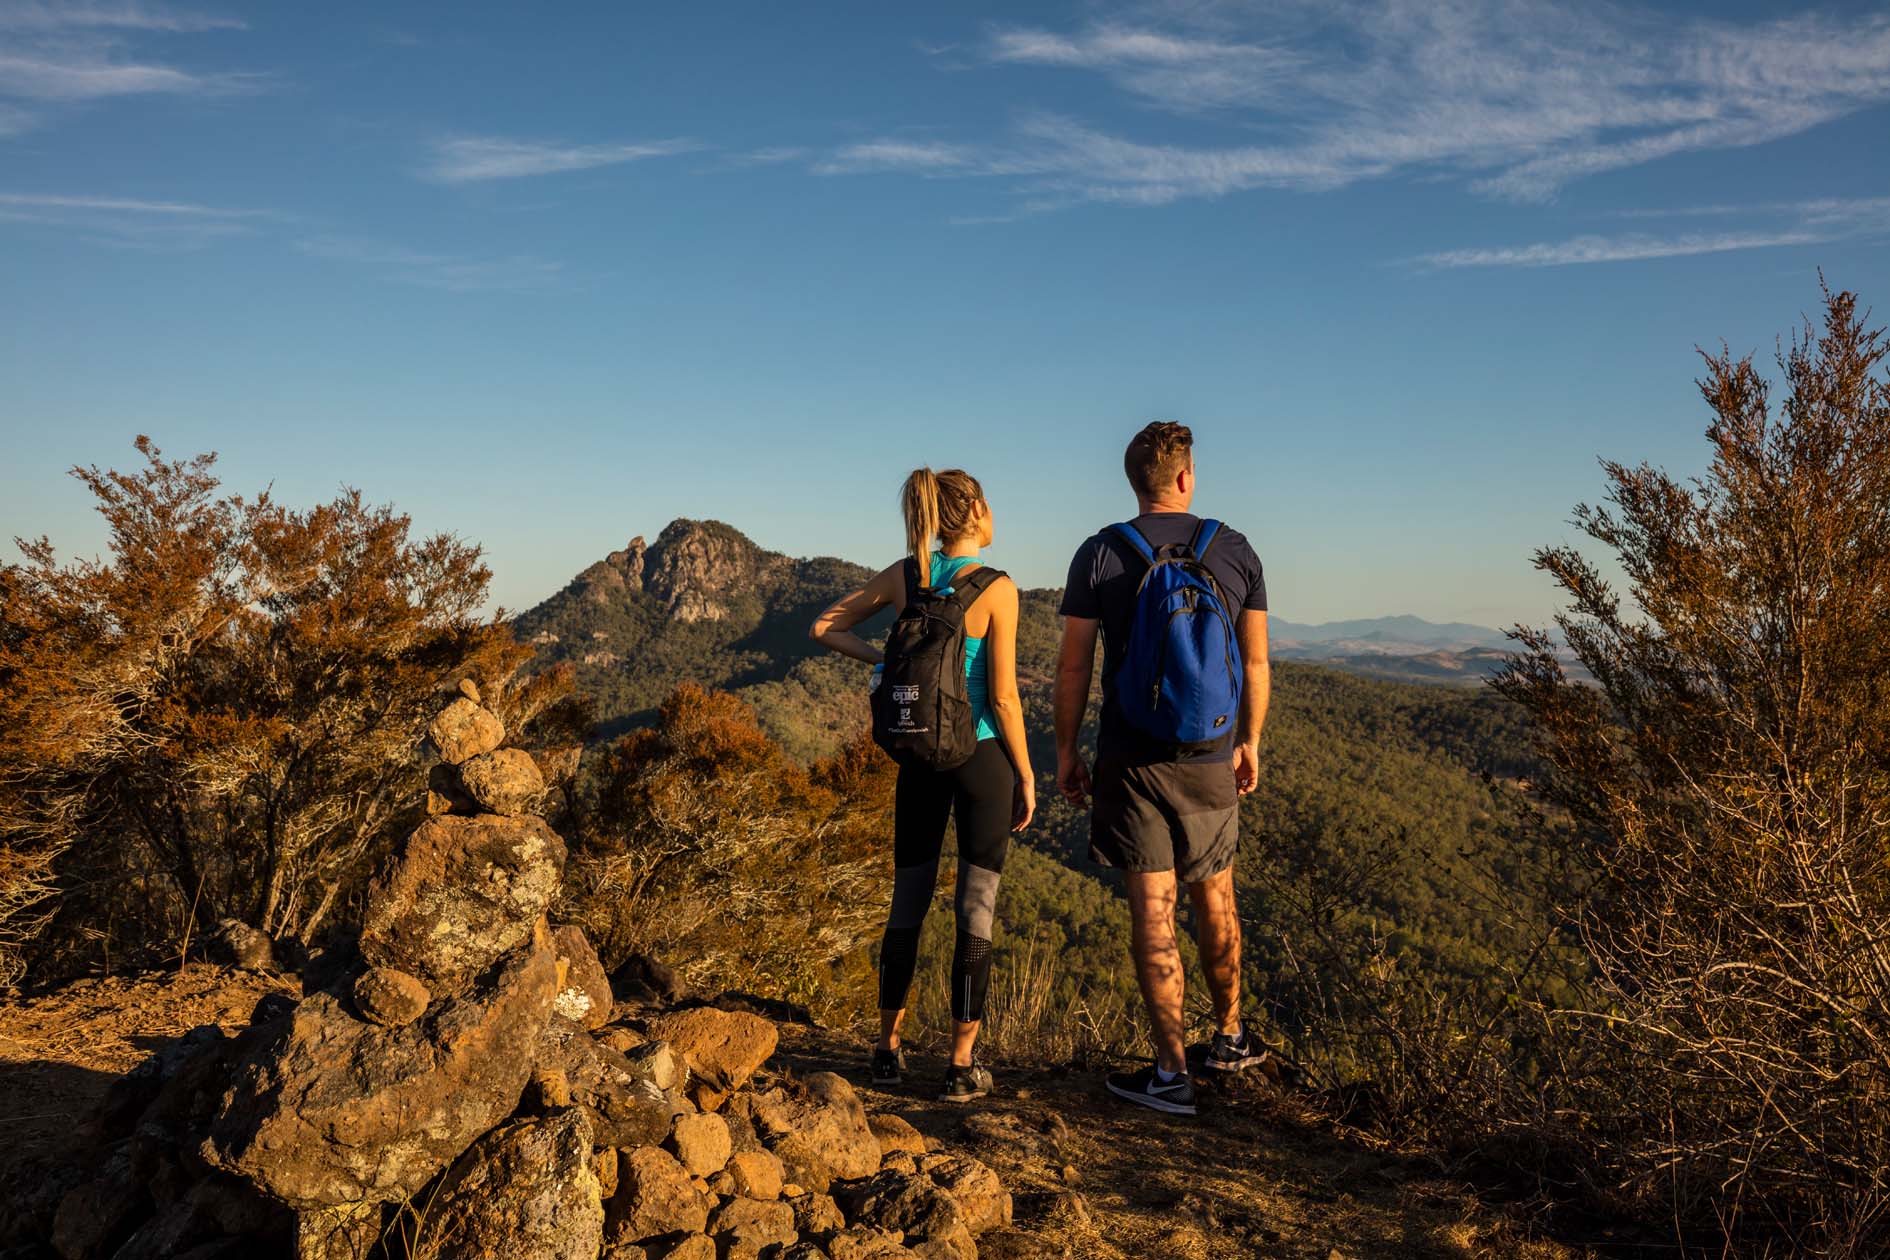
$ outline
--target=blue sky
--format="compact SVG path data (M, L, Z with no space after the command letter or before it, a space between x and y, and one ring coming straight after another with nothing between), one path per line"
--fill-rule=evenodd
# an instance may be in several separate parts
M1568 539L1569 508L1600 493L1599 454L1693 472L1704 459L1695 344L1761 353L1818 303L1817 270L1890 311L1890 16L1881 5L1620 7L1499 0L1003 5L177 5L0 0L0 536L48 534L67 551L94 552L103 537L68 466L132 462L138 432L175 454L216 449L227 486L309 504L349 484L488 548L498 603L529 606L591 560L678 515L721 517L780 551L890 561L901 547L894 492L914 463L967 466L984 480L999 517L993 558L1029 584L1054 584L1081 536L1130 510L1118 463L1125 438L1149 418L1181 418L1196 429L1202 509L1233 520L1262 550L1276 613L1299 621L1400 612L1497 624L1547 617L1554 591L1527 563L1532 546Z

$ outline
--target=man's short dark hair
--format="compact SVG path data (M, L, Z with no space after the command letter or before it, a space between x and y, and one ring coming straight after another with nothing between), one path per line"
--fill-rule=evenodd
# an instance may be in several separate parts
M1161 421L1147 424L1130 442L1125 453L1125 472L1132 487L1141 497L1152 498L1173 485L1175 476L1192 463L1192 433L1187 426L1175 422Z

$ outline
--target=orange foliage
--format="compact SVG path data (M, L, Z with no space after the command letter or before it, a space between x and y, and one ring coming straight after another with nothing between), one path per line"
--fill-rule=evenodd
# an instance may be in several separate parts
M218 493L210 454L173 462L140 437L145 466L132 473L75 468L110 527L109 559L60 563L47 540L19 542L25 561L0 569L0 882L0 969L20 970L22 952L37 935L41 963L70 967L80 951L106 962L174 956L190 932L228 915L277 935L308 936L331 917L398 832L420 792L419 740L443 686L466 674L497 684L530 655L502 625L478 617L489 576L477 548L445 535L411 540L409 518L348 492L308 511Z
M566 889L574 912L612 966L632 953L654 953L698 983L727 984L828 1009L851 1000L868 971L862 949L883 920L890 867L891 763L864 739L832 759L802 768L759 728L753 712L730 695L687 685L674 692L660 708L656 727L631 733L606 752L597 770L595 795L582 810Z

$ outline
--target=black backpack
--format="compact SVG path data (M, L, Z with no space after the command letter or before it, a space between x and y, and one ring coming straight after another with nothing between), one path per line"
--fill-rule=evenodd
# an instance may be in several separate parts
M907 602L888 633L881 678L871 696L873 739L899 763L932 770L951 770L967 762L976 750L977 732L967 688L965 648L965 615L987 586L1004 573L982 565L955 580L948 595L919 584L918 560L909 557L905 563Z

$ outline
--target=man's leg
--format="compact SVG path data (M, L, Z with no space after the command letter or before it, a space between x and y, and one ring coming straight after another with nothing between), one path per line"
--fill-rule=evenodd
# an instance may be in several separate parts
M1185 980L1175 927L1177 884L1174 871L1126 872L1132 931L1132 950L1139 982L1151 1022L1151 1039L1156 1050L1158 1066L1165 1072L1178 1073L1186 1071L1183 1014Z
M1203 881L1189 884L1200 957L1213 1002L1218 1031L1228 1036L1238 1036L1241 1030L1240 1011L1241 928L1234 895L1233 870L1229 867Z

